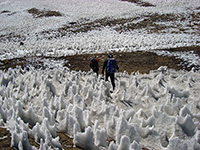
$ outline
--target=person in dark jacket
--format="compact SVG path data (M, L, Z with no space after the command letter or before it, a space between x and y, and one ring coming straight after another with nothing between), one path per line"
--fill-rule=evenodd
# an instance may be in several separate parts
M114 92L115 88L115 73L117 69L119 72L119 67L118 67L116 59L114 58L112 54L108 54L108 59L105 60L103 66L102 73L104 77L104 70L106 69L105 81L108 81L108 77L110 77L111 82L113 89Z
M99 58L98 60L95 56L90 60L89 65L90 63L90 67L97 75L98 78L99 70Z

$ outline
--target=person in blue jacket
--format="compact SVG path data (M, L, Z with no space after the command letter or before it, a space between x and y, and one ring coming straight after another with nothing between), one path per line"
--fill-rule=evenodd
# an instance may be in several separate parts
M115 88L115 73L117 69L119 72L119 67L118 67L116 59L114 58L112 54L108 54L108 58L104 61L102 72L102 73L104 77L104 72L106 69L105 80L106 81L108 81L109 76L111 81L111 82L113 89L114 92Z

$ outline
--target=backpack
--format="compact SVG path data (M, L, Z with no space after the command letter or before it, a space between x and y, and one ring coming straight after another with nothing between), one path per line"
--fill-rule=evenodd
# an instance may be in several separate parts
M117 64L116 59L114 58L108 58L107 68L107 72L112 73L116 72Z
M97 59L95 58L94 57L91 61L91 67L94 71L98 71L99 69L99 64Z

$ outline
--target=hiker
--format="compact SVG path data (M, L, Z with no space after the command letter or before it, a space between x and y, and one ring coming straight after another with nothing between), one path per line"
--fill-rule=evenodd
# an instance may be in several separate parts
M98 78L99 66L99 58L98 60L95 56L90 60L89 65L90 63L90 67L97 75Z
M105 81L108 81L108 77L110 77L111 82L113 89L114 92L115 88L115 83L114 79L115 77L114 75L117 69L119 72L119 67L117 66L117 62L115 58L114 58L112 54L108 54L108 59L105 60L104 63L102 71L103 76L104 75L104 71L106 67L106 77Z

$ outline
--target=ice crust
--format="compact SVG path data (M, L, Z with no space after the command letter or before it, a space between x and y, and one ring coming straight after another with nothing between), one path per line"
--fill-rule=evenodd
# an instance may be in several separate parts
M36 141L40 143L40 149L46 149L55 147L59 149L61 146L56 131L60 131L74 138L74 144L84 149L107 149L111 150L132 149L140 150L144 147L159 150L188 150L193 149L198 150L200 147L200 115L199 111L200 93L200 72L176 71L162 67L157 70L154 70L147 74L134 73L130 75L126 73L116 73L116 91L111 94L107 92L111 89L110 83L103 80L91 72L71 71L65 68L59 68L43 70L24 70L20 68L10 69L7 71L0 71L0 116L1 124L7 127L12 135L12 146L21 149L37 149L30 145L27 137L31 135ZM112 141L108 144L108 138Z

